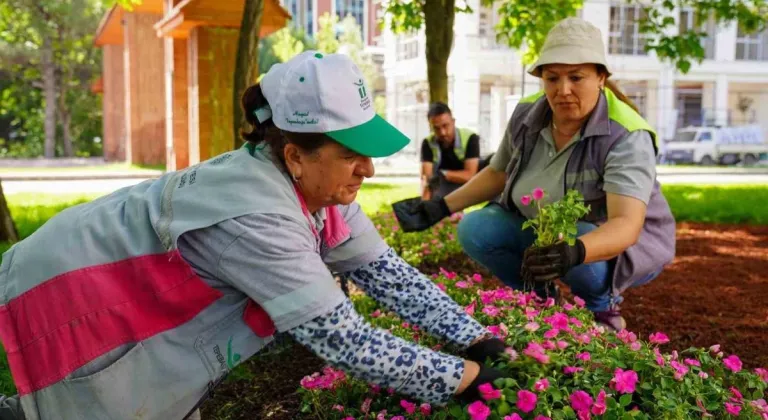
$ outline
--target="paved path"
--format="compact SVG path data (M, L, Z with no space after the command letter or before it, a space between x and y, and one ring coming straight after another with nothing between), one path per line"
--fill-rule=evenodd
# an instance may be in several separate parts
M22 192L57 193L107 193L123 187L136 184L149 178L142 177L140 178L110 179L83 179L75 180L71 179L59 180L50 179L44 180L12 180L8 179L2 180L2 187L6 195ZM768 185L768 174L740 174L690 173L670 174L659 174L659 179L662 184L757 184ZM365 182L405 184L412 183L418 183L418 178L411 176L389 177L377 176Z

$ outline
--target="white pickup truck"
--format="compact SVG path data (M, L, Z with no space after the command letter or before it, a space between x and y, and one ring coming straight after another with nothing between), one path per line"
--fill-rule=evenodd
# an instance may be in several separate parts
M702 165L725 164L733 164L741 162L745 165L753 165L757 163L768 154L768 144L762 128L758 125L749 125L734 127L689 127L678 130L672 140L665 142L663 149L663 161L674 163L697 163Z

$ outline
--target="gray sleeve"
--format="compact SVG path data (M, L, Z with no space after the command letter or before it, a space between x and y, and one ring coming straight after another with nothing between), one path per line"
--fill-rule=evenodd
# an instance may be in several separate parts
M650 199L656 176L656 163L652 137L647 131L639 130L629 133L617 141L606 157L604 176L604 192L627 196L639 199L647 205Z
M332 249L323 255L323 260L333 272L340 273L347 272L368 264L374 261L386 251L389 247L379 234L372 222L362 210L357 202L344 206L337 206L351 230L350 238L340 245Z
M274 214L252 214L232 220L241 225L241 232L226 247L220 255L216 277L228 282L258 303L269 315L279 332L286 331L329 312L346 298L316 250L317 241L307 225L286 217Z

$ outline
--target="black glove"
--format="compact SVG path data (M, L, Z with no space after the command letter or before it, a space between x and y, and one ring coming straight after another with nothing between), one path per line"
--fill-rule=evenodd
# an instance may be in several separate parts
M492 383L497 379L509 376L498 370L481 365L478 375L462 393L456 395L456 399L463 403L467 404L482 399L478 387L486 383Z
M563 241L553 245L545 247L531 247L527 248L524 254L522 268L522 273L523 279L528 279L538 282L545 282L552 281L564 277L571 268L584 263L585 253L584 243L579 239L576 239L575 245L572 246Z
M485 339L470 346L466 349L467 359L474 361L482 365L489 357L493 361L499 360L507 347L505 342L499 338L493 337L494 338Z
M426 201L422 201L420 197L416 197L397 202L392 205L396 217L404 232L422 231L434 225L444 218L450 216L450 212L444 199L440 198Z

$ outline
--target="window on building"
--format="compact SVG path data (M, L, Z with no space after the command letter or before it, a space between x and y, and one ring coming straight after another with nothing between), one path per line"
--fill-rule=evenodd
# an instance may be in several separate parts
M408 37L410 38L403 38L402 36L398 36L396 42L396 55L397 61L402 61L417 58L419 55L419 45L418 38Z
M348 15L354 17L358 25L360 26L362 33L365 33L365 0L335 0L336 9L336 13L341 21L343 19Z
M623 4L617 5L610 6L609 48L608 46L609 54L632 55L646 55L645 46L645 36L639 32L640 20L645 17L645 13L641 6L636 4L632 5Z
M702 41L702 45L705 50L705 58L709 59L713 59L715 55L715 37L717 29L714 17L710 17L704 22L697 22L698 20L694 11L692 8L684 8L680 10L679 31L682 34L689 31L694 31L703 32Z
M741 27L738 30L736 42L736 60L763 61L768 61L768 31L764 31L759 33L746 34Z
M292 24L304 31L306 35L311 36L314 34L313 27L313 0L285 0L284 6L291 14L292 18L291 20Z

